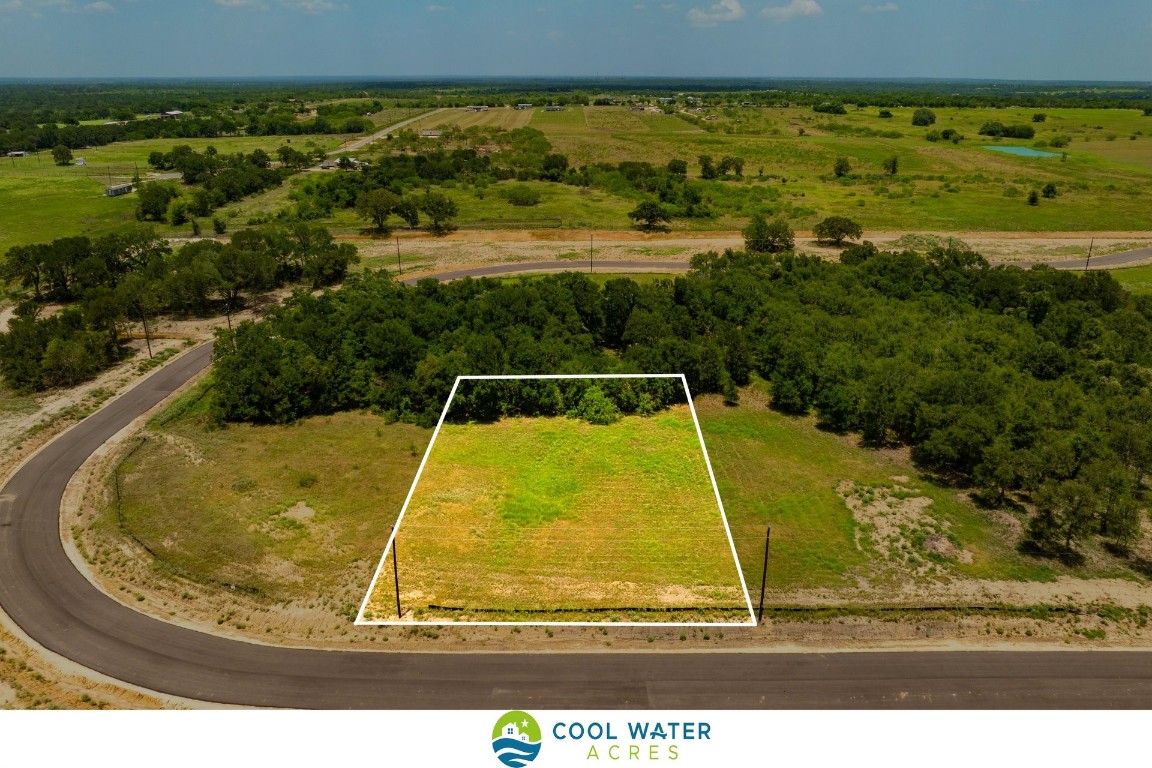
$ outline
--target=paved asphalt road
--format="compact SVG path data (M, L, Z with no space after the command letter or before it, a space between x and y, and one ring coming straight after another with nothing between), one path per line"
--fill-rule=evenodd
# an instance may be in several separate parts
M521 262L477 267L437 273L432 276L441 281L455 280L465 277L504 276L518 274L563 271L588 271L588 262L577 260L539 262ZM593 263L593 271L613 273L620 272L683 272L689 268L685 261L602 261ZM1091 261L1091 269L1095 270L1130 265L1152 260L1152 247L1095 257ZM1045 262L1051 267L1062 270L1083 270L1085 265L1085 258L1065 261ZM1027 268L1034 266L1034 262L995 262L994 266L1000 265ZM414 284L425 277L405 278L404 283Z
M388 126L379 130L368 136L353 141L327 153L329 155L335 155L359 150L375 141L379 140L389 133L404 127L412 123L444 111L448 108L441 108L428 112L424 112L416 116Z
M1143 248L1122 252L1092 257L1089 268L1093 270L1111 268L1132 265L1152 260L1152 248ZM1046 262L1051 267L1062 270L1084 270L1088 258L1079 258L1070 260ZM1037 264L1033 262L1004 262L1002 263L1028 268Z
M712 708L817 707L1052 708L1152 708L1152 652L921 652L813 654L739 653L452 654L300 650L250 644L174 626L137 612L104 595L76 570L64 551L59 534L59 505L68 480L92 452L137 416L171 393L210 362L210 346L201 347L174 361L55 440L22 467L0 492L0 606L26 633L43 646L102 674L156 691L212 702L279 707L324 708Z

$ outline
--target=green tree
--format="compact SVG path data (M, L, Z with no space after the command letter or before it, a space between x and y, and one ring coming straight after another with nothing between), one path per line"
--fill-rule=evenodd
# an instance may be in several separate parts
M794 250L794 232L787 222L779 218L769 221L762 214L755 214L748 225L744 228L743 233L746 251L753 253L778 253Z
M215 251L211 256L211 261L215 271L213 291L224 300L228 329L232 329L231 318L244 292L249 290L264 288L272 284L275 271L275 264L270 254L264 252L242 249L232 243Z
M893 113L887 109L881 109L878 114L878 117L884 119L890 119L894 117Z
M149 182L140 186L138 193L138 201L136 217L141 220L164 221L168 214L169 203L179 195L172 187L167 184L156 182Z
M420 200L420 209L431 221L428 228L433 234L440 235L448 233L455 228L452 221L458 214L458 208L455 202L443 194L429 190Z
M1034 495L1036 512L1029 523L1028 531L1034 542L1043 548L1063 554L1073 554L1073 545L1085 539L1098 525L1098 502L1095 492L1089 485L1077 480L1067 480L1063 481L1047 480Z
M838 179L846 176L851 172L852 167L848 158L841 156L836 158L833 168L833 173Z
M895 155L888 158L883 161L883 167L886 173L891 176L895 176L898 172L899 168L899 161L898 156Z
M931 109L921 108L915 111L912 120L912 125L924 127L930 126L936 123L936 115Z
M688 167L687 162L681 159L674 159L669 161L668 162L666 168L671 175L683 178L687 177Z
M652 200L647 200L642 202L634 209L628 213L628 217L637 223L641 229L652 230L663 224L670 222L671 218L667 210L657 202Z
M1042 193L1043 198L1052 199L1057 198L1058 192L1056 185L1052 182L1047 182L1043 188Z
M846 217L834 216L823 219L812 229L819 241L839 246L843 244L846 239L856 240L862 237L863 233L862 227L855 221Z
M711 156L707 155L699 155L698 160L701 171L701 178L708 180L717 178L718 172L714 164Z
M63 166L71 165L73 162L73 154L71 149L65 145L60 144L54 147L51 154L56 165Z
M420 209L419 202L410 196L405 196L400 201L396 207L395 212L405 223L408 228L413 229L419 226L420 216Z
M355 208L358 216L373 223L376 233L382 236L390 234L391 230L387 223L388 218L396 209L400 202L400 197L388 190L379 188L361 192L357 198Z
M0 275L6 281L19 280L24 288L32 288L36 299L41 299L41 289L44 273L43 248L31 244L30 246L16 246L8 250L5 256Z
M1029 192L1028 198L1028 204L1031 206L1038 206L1040 199L1039 193L1034 189Z

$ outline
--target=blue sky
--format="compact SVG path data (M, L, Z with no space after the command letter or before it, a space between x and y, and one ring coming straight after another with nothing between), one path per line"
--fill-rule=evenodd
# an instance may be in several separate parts
M1152 0L679 0L437 0L433 2L377 0L0 0L0 77L505 76L600 76L897 77L1152 81Z

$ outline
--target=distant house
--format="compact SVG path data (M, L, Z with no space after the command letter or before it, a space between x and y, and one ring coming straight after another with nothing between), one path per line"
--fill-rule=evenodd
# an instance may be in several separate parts
M547 106L544 111L551 112L555 112L564 111L565 108L562 106Z
M7 157L14 158L21 158L27 156L27 151L10 151L7 153Z
M465 108L467 111L478 112L484 112L489 111L489 107L485 105L471 105Z
M86 162L85 158L81 157L74 158L74 166L85 166Z
M674 98L662 97L658 98L658 102L665 105L674 104L677 100Z
M419 136L423 138L439 138L443 135L443 131L438 129L423 129L419 131Z
M185 112L178 110L172 110L161 113L159 116L160 119L176 119L182 116Z
M642 105L632 105L630 108L631 111L638 112L643 112L646 108Z
M323 170L329 170L334 169L338 167L338 161L331 158L323 160L320 164L320 168Z
M520 110L531 109L534 105L531 103L519 103L515 105L515 109Z
M109 197L116 197L131 193L134 187L132 183L125 183L108 186L104 194Z

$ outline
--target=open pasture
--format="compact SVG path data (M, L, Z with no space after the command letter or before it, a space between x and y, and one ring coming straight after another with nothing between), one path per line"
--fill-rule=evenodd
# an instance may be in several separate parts
M627 416L613 425L597 426L572 418L506 418L494 423L443 424L397 529L396 546L402 621L413 621L747 621L746 600L690 410L684 404L650 416ZM363 616L366 621L396 621L392 560L388 555L367 601Z

